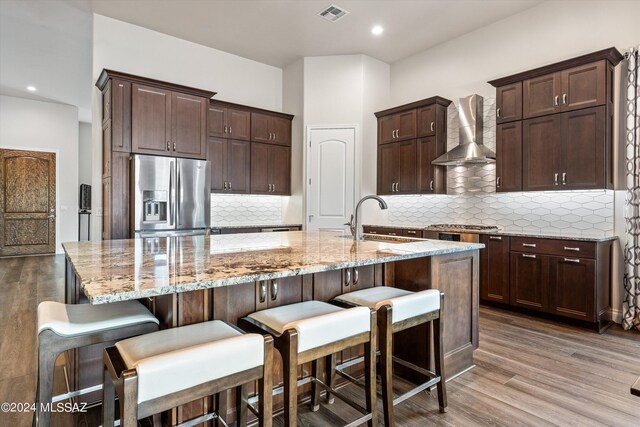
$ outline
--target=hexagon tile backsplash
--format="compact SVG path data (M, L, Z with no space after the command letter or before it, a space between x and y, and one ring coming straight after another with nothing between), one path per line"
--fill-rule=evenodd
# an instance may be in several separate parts
M211 194L211 218L210 222L212 226L271 224L280 224L282 221L282 197L278 196L246 195L227 195Z
M389 225L408 226L424 226L436 223L449 223L495 225L508 232L574 236L601 237L614 235L614 191L590 190L586 191L531 192L453 195L395 196L384 197L389 207L387 217Z

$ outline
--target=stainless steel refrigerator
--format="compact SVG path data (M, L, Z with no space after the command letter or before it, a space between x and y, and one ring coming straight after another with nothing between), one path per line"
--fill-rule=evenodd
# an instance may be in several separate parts
M134 198L134 223L136 237L144 237L174 235L191 235L206 234L209 228L210 214L210 161L166 157L135 155L133 176Z

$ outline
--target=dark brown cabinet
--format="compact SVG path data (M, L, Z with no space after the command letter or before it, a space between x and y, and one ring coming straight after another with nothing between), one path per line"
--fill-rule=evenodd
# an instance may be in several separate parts
M505 304L509 304L510 300L510 277L509 244L510 240L509 236L480 235L480 243L484 244L485 248L480 251L480 299L487 301L492 301Z
M406 140L409 139L415 139L417 135L416 128L416 109L411 109L411 110L399 112L379 119L379 143L381 144Z
M511 305L538 311L546 311L547 307L549 278L549 257L545 255L512 252L510 258L511 258L510 289L510 301Z
M251 141L256 142L261 142L289 146L291 145L291 119L274 115L263 113L251 112Z
M613 188L613 135L614 67L622 60L622 55L614 47L489 82L496 88L497 108L497 191L529 191ZM500 148L508 141L515 142L516 134L515 127L505 128L504 123L518 123L522 117L522 161L517 163L516 143L508 146L514 150ZM518 168L506 165L522 165L522 187L517 186Z
M446 193L446 167L433 165L431 162L441 155L446 151L445 142L436 138L436 136L431 136L417 139L417 159L418 163L417 170L418 175L417 192L423 194L442 194Z
M417 125L418 129L417 134L418 137L424 137L434 135L436 134L436 103L428 106L418 109L417 116Z
M496 125L496 192L522 191L522 183L523 160L522 141L522 121L516 121L508 123Z
M132 152L143 154L172 155L183 157L204 159L206 154L205 136L206 116L206 98L171 91L160 88L138 84L132 84Z
M211 101L208 110L207 124L209 137L215 137L226 138L245 141L249 141L251 129L250 122L251 115L250 111L226 107Z
M290 195L291 155L291 149L287 147L270 144L266 144L251 142L251 171L250 175L251 193L255 194Z
M596 321L595 303L596 285L595 275L596 269L596 261L592 259L569 257L550 257L550 273L549 306L550 312L554 314L592 322Z
M502 86L496 88L496 123L498 124L510 122L522 119L522 82L518 82Z
M103 141L111 141L110 149L114 151L131 152L131 83L129 82L117 79L113 79L108 81L103 92L103 129L108 126L110 132L108 136L103 135ZM116 132L112 132L115 128Z
M416 140L379 145L378 150L378 194L416 194Z
M207 158L211 163L211 191L216 193L237 194L246 194L250 192L250 143L247 141L240 141L229 139L209 137L208 141L207 150Z

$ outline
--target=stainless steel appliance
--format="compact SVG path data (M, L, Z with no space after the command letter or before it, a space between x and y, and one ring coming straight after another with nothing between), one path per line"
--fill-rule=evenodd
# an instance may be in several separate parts
M479 232L493 232L498 231L498 227L492 226L473 225L461 224L432 224L423 233L423 237L431 239L475 243L479 242Z
M134 222L136 237L206 234L210 220L210 162L201 160L139 155L135 155L133 176L134 196Z

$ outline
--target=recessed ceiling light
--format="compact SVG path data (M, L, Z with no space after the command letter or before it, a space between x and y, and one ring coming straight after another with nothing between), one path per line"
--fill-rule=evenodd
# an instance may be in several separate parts
M373 35L378 35L382 34L384 30L382 26L378 25L374 25L376 26L372 27L371 31Z
M31 92L35 92L37 89L35 86L29 85L26 89Z

